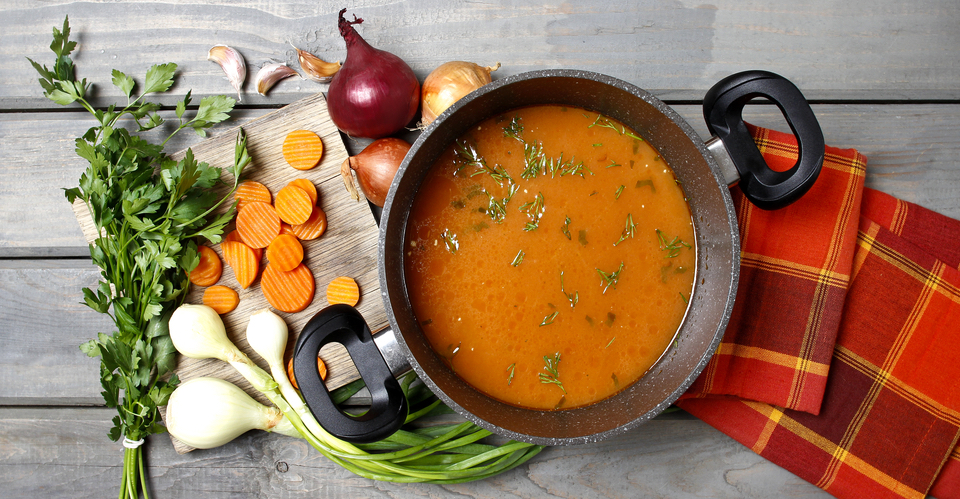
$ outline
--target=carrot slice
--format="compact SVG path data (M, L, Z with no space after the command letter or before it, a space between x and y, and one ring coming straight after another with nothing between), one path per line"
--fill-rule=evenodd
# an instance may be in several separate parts
M229 233L224 237L224 241L233 241L242 243L246 245L247 243L243 241L242 236L239 231L235 230ZM255 257L258 262L262 259L263 248L251 248L254 253Z
M287 363L286 370L287 368L287 374L290 381L294 388L299 390L295 377L293 367L293 358L291 357ZM326 380L327 374L327 369L323 360L318 357L318 370L321 380Z
M259 270L259 261L255 256L252 248L240 242L232 241L225 241L220 244L225 260L233 270L237 281L242 288L246 289L255 281Z
M309 194L302 189L292 185L287 185L278 192L274 204L277 213L281 220L292 225L297 225L302 224L308 220L315 205L311 200Z
M287 162L294 168L300 170L309 170L316 166L320 161L324 149L322 141L314 132L307 130L296 130L289 133L285 139L282 148L282 153Z
M268 204L272 204L272 195L268 188L260 182L254 181L244 181L238 185L234 195L235 200L238 204L237 207L238 210L245 204L249 202L264 202Z
M287 271L292 270L303 261L304 253L303 247L299 240L294 235L286 234L279 234L271 243L267 248L267 258L270 264L276 266L278 270Z
M355 280L349 277L342 276L336 278L328 284L326 291L326 296L327 300L330 305L337 304L347 304L354 307L358 302L360 297L359 288Z
M189 279L192 284L199 286L210 286L218 282L222 274L222 263L219 257L213 249L207 246L199 246L198 248L200 259L198 264L189 274Z
M296 186L304 190L309 196L313 205L316 205L318 201L318 193L316 187L310 180L303 178L299 178L290 182L288 185Z
M279 233L281 220L273 206L262 202L249 202L244 205L237 215L236 226L243 241L252 248L266 248Z
M261 289L269 304L280 311L291 313L300 311L307 307L312 301L315 293L315 283L313 274L308 267L301 263L292 270L287 272L277 269L275 265L268 264L265 268L261 277Z
M294 235L301 240L312 240L321 236L325 231L327 227L327 218L325 212L317 206L314 206L310 217L307 221L300 225L295 225L291 226L291 230Z
M202 303L212 308L220 315L228 313L236 309L239 303L239 296L237 292L231 288L221 285L215 285L205 289L202 298Z

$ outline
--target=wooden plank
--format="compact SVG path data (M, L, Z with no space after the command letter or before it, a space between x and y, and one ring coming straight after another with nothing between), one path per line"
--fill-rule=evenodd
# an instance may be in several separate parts
M90 119L71 113L31 113L27 114L0 114L0 136L5 138L0 153L0 257L88 256L86 244L60 188L75 186L85 164L73 151L73 139L91 125ZM846 148L857 148L869 158L868 185L919 203L955 218L960 218L960 171L957 160L960 131L960 105L927 104L899 105L847 105L813 105L829 144ZM772 105L748 106L747 119L785 130L785 124L778 123L779 114ZM706 133L699 105L675 105L675 109L704 137ZM243 125L267 111L244 110L229 125ZM195 144L200 140L190 133L178 137L178 142L171 143L170 150ZM352 155L360 151L365 143L347 138L345 144ZM35 213L35 206L44 206L43 222L39 223ZM233 136L228 127L217 128L216 135Z
M146 460L152 497L189 498L303 497L380 496L401 499L423 497L563 497L594 498L625 497L718 498L773 497L826 498L828 494L771 463L700 421L682 413L655 419L619 438L588 445L548 448L525 465L490 480L446 486L376 482L354 476L297 439L252 431L222 447L179 455L164 434L148 438ZM115 494L120 480L121 446L105 437L113 411L107 409L0 409L0 485L3 497L98 498Z
M97 331L111 331L112 323L108 317L94 312L82 303L81 287L96 286L99 271L87 260L48 260L38 261L0 260L0 366L0 405L103 405L99 382L99 362L89 358L78 349L80 344L96 336Z
M520 1L504 6L486 3L427 0L419 2L376 2L349 10L366 20L359 30L375 47L395 53L407 61L421 80L434 68L449 60L467 60L485 64L502 63L498 77L546 68L570 68L600 72L630 81L669 99L699 100L707 88L724 76L745 69L768 69L793 79L812 99L960 100L956 2L952 0L924 0L877 5L819 0L797 3L769 3L762 6L731 0L719 0L709 4L646 2L625 0L552 3ZM76 58L83 76L100 83L103 101L117 94L110 86L110 71L115 68L141 79L150 64L176 62L183 80L165 101L169 103L191 88L196 96L234 93L219 67L205 58L212 45L229 44L243 53L250 71L243 97L245 104L286 104L298 100L302 94L326 90L326 85L291 79L280 83L265 98L256 94L252 77L263 64L281 62L299 68L291 43L329 60L344 60L346 50L335 25L341 3L307 1L274 2L214 0L205 5L189 4L171 8L165 3L128 1L84 4L82 8L44 2L4 2L0 12L0 109L56 108L44 98L25 56L50 65L50 28L62 25L64 15L70 14L75 38L82 43Z

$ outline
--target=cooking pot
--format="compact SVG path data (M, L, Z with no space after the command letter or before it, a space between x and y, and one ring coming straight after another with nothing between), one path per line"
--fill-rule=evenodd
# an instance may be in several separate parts
M326 430L345 441L366 442L383 438L400 428L407 414L406 401L395 375L411 366L423 382L452 409L483 428L520 441L548 445L589 443L626 432L665 410L689 387L706 365L723 336L734 303L739 275L739 236L729 186L736 182L749 200L764 209L779 209L803 195L817 178L824 157L824 139L816 119L799 90L782 76L762 71L750 71L726 77L706 93L703 114L713 137L705 143L675 111L641 88L608 76L576 70L540 70L512 76L490 83L455 103L424 130L402 163L388 193L381 216L379 239L379 280L390 327L374 338L359 312L342 304L321 310L302 330L294 350L294 372L306 403ZM432 349L415 317L404 282L404 244L410 207L425 176L445 148L478 122L519 107L542 104L563 104L595 111L626 124L651 144L673 169L688 197L696 234L696 269L694 289L675 341L647 374L617 394L586 406L564 410L536 410L505 404L478 391L455 374ZM741 117L745 103L762 96L777 104L799 142L799 159L791 169L779 173L767 167ZM346 415L334 405L319 376L316 360L321 346L337 341L346 347L371 393L371 407L361 416Z

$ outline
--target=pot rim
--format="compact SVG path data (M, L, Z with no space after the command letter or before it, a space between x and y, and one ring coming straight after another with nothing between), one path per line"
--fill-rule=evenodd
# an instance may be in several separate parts
M687 390L706 366L722 339L730 318L736 294L740 268L739 253L740 244L733 202L720 168L702 139L678 113L648 92L634 85L610 76L587 71L566 69L545 69L516 74L489 83L456 102L423 130L399 168L387 195L381 215L380 233L378 240L378 270L381 292L389 323L404 356L420 378L444 403L470 421L494 433L520 441L543 445L562 445L591 443L624 433L655 417L672 404ZM405 292L393 298L388 291L391 287L385 268L387 239L394 228L389 223L393 210L398 210L402 216L398 219L401 224L400 233L404 233L410 205L394 206L397 189L415 154L431 135L461 109L477 99L515 83L540 78L566 78L588 80L607 85L628 93L652 106L679 127L706 162L721 192L731 244L736 257L731 259L730 284L726 291L724 308L712 338L692 370L676 388L656 406L624 424L592 434L564 437L547 437L521 433L493 424L461 406L436 384L432 377L418 362L410 348L395 315L392 300L406 300ZM690 298L691 303L698 297L697 290L701 287L698 281ZM526 409L535 413L577 411L580 407L561 411L541 411ZM686 314L680 326L681 330L688 319ZM699 253L699 230L697 231ZM602 402L598 401L587 408Z

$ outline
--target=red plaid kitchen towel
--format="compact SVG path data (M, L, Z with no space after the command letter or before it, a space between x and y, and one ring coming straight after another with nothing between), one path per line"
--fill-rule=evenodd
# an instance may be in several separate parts
M743 316L730 326L719 354L732 357L701 377L723 372L725 390L708 391L717 385L702 379L678 405L775 463L836 496L843 498L922 497L929 492L942 499L960 498L960 453L955 449L960 429L960 240L960 222L869 189L853 194L853 207L841 202L839 212L823 213L843 235L831 234L831 243L851 247L799 254L835 254L846 263L826 258L823 266L806 269L819 285L791 295L785 294L782 273L795 277L803 266L792 260L753 270L740 285L741 294L763 301L748 306L763 311L767 325ZM806 220L783 215L780 226L771 222L752 237L776 240L762 243L768 248L820 247ZM771 142L776 150L789 150L796 141L789 135L757 129L755 135L769 161ZM834 169L834 162L866 163L858 153L828 148L824 174ZM811 323L817 326L816 348L791 351L783 345L803 345ZM754 229L752 215L740 203L741 230L749 235ZM810 315L829 319L797 324L797 309L809 306ZM771 352L755 353L757 328L772 336L763 343ZM846 182L843 176L821 175L811 194L829 182ZM818 299L824 286L841 287L838 306L835 297ZM797 360L792 379L772 365L789 366L791 356ZM744 255L764 262L763 249L754 256L755 247L744 244ZM828 359L803 353L828 346ZM789 211L809 210L803 201L785 209ZM852 241L846 244L848 224L855 224ZM835 341L830 345L827 322L835 329ZM804 402L817 397L805 391L820 392L820 403ZM786 301L765 306L772 295ZM757 383L761 389L743 389ZM719 367L741 363L738 368Z
M842 150L828 147L823 167L817 182L804 197L786 209L767 211L755 207L736 189L732 190L741 234L741 271L738 292L727 333L705 370L684 396L730 395L814 413L820 410L850 275L865 174L866 159L854 150ZM760 150L772 169L782 171L794 166L798 153L794 136L761 128L750 127Z

